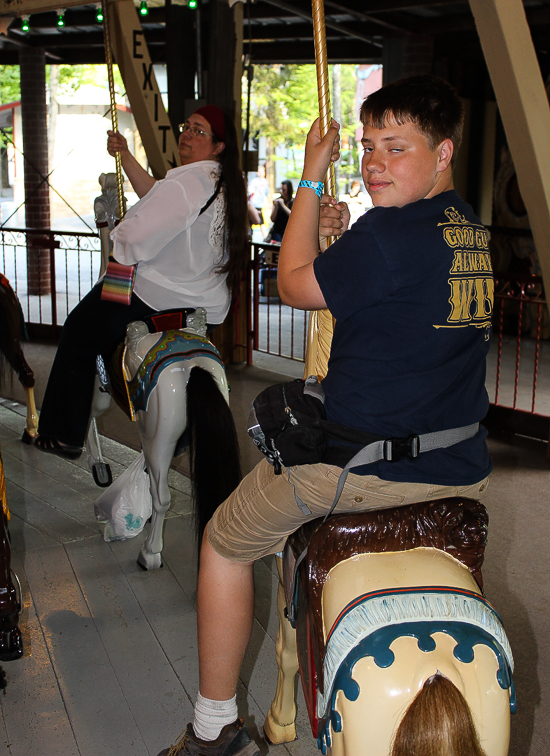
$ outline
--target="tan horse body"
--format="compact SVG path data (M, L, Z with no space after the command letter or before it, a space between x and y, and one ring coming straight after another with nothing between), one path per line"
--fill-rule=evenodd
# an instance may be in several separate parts
M279 632L277 640L278 688L263 728L268 739L277 744L295 739L294 679L299 666L313 732L323 753L339 756L391 756L397 729L411 703L436 676L450 682L464 698L485 756L505 756L508 752L511 708L515 706L511 676L511 652L498 616L482 596L480 571L486 537L486 515L481 504L467 500L452 499L366 514L332 517L314 533L296 534L284 553L285 579L279 590ZM297 633L282 614L294 589L297 608ZM289 580L292 564L308 542L307 553L293 589ZM434 743L430 754L451 753Z

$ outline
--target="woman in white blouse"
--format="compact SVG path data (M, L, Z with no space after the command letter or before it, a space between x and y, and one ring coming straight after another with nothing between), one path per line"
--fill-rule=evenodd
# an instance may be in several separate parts
M138 264L130 306L101 299L101 280L72 311L65 322L42 405L36 446L43 451L75 459L81 454L88 423L94 383L96 355L106 355L124 338L126 324L164 309L205 307L209 325L214 326L224 321L231 303L231 292L239 282L247 257L247 199L244 178L240 168L237 135L231 119L218 106L208 105L198 109L180 126L179 151L181 166L169 171L163 180L157 181L145 171L130 153L125 139L118 133L108 132L108 150L111 155L120 152L122 166L140 200L127 213L122 223L112 231L113 255L118 262L129 265Z

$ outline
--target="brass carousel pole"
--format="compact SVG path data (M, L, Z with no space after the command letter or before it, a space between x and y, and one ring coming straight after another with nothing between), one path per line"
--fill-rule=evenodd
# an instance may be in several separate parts
M321 137L325 135L330 127L331 119L330 96L328 73L325 20L323 0L312 0L312 9L316 65L317 73L320 126ZM309 320L305 365L305 376L316 375L321 379L326 375L334 324L334 319L327 309L311 312ZM334 165L331 163L325 182L325 192L334 197L335 191L335 182ZM328 245L334 240L329 237Z
M112 51L110 39L110 24L107 0L102 0L104 41L108 78L110 101L110 107L112 126L113 131L118 132L118 117L115 97L112 56ZM117 193L119 213L119 219L122 220L124 216L123 177L120 153L117 152L115 156Z

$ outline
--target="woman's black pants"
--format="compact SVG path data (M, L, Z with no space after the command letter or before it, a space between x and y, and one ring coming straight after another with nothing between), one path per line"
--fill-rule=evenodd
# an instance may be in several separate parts
M82 447L86 436L93 394L97 355L108 356L116 345L124 339L127 324L134 320L138 320L157 311L144 304L134 293L129 306L101 300L101 282L92 289L70 313L63 327L58 349L53 363L41 409L38 434L51 437L62 443Z

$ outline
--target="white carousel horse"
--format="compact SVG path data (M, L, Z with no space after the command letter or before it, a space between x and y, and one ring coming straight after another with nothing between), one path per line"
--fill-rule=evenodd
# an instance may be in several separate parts
M187 316L187 326L182 329L151 333L144 322L138 321L129 324L122 358L126 375L126 386L136 417L150 483L153 511L149 534L140 552L137 563L146 570L162 566L161 554L163 546L162 533L163 521L170 504L168 473L174 455L189 446L195 505L195 518L199 543L205 526L217 507L237 486L241 478L238 444L234 422L228 406L229 391L223 363L215 347L206 337L206 312L202 307ZM108 405L105 393L97 392L91 415L96 416ZM95 429L91 427L86 444L89 456L98 443Z
M125 353L120 349L110 372L110 386L115 400L128 412L128 395L135 412L150 483L153 511L149 534L140 552L137 563L146 570L161 567L163 521L170 504L170 495L167 476L173 457L189 446L195 508L195 523L199 543L205 526L217 507L239 483L241 478L238 442L233 419L228 406L229 392L224 365L215 347L206 337L206 311L202 308L187 312L186 320L179 325L161 326L172 330L150 333L147 325L140 321L128 324ZM109 486L112 480L110 468L103 460L95 420L110 404L109 389L104 370L100 368L92 405L91 420L86 442L89 465L98 486ZM109 233L118 218L118 200L115 173L101 174L99 181L103 193L94 200L94 212L101 239L101 273L105 270L111 249ZM126 371L127 382L122 374L122 362Z
M322 753L334 756L464 756L507 756L509 743L510 712L515 710L511 651L498 615L482 595L480 566L486 538L486 513L481 504L467 499L451 499L358 515L341 515L311 524L292 536L284 554L284 585L278 589L279 629L276 648L279 676L276 694L263 727L266 738L274 744L295 739L295 676L299 669L314 736ZM306 548L307 554L292 582L293 565ZM296 613L297 631L282 613L287 608Z

